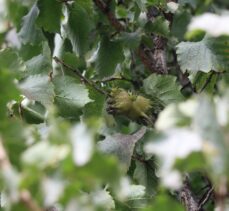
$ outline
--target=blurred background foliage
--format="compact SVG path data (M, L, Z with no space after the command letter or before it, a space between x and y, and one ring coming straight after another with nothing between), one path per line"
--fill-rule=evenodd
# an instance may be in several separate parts
M33 211L50 210L82 211L107 210L152 210L229 211L228 185L229 173L229 77L228 73L229 53L229 4L227 0L180 0L176 1L162 0L71 0L0 0L0 192L0 210L29 210ZM136 119L128 119L128 111L120 112L120 107L112 104L113 116L106 111L110 91L121 87L133 101L139 96L143 96L149 100L153 124L149 125L142 115Z

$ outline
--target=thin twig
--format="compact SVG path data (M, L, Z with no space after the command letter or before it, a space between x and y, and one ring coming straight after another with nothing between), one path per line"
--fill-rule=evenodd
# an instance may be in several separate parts
M39 208L35 201L33 200L31 195L29 191L27 190L23 190L22 192L21 190L20 197L21 202L23 202L27 209L31 211L43 211L43 209Z
M96 81L94 82L96 83L100 82L101 83L105 83L117 80L130 82L130 83L134 84L134 81L123 76L119 76L121 77L109 77L102 80Z
M213 192L213 191L214 190L212 186L207 192L208 193L204 194L204 198L203 198L200 200L198 209L201 210L203 207L208 201Z
M216 199L217 207L219 211L224 211L225 209L226 202L226 198L228 194L229 190L228 192L228 186L227 188L228 181L226 176L222 176L224 177L221 177L219 181L218 188L216 191Z
M208 85L211 81L212 78L215 73L213 70L208 78L200 91L200 93L204 91L204 90Z
M66 68L70 70L76 74L80 79L93 88L100 93L106 96L108 96L108 93L105 91L101 89L92 81L83 76L79 70L68 65L63 62L62 60L55 56L55 57L52 58L58 63L61 64Z

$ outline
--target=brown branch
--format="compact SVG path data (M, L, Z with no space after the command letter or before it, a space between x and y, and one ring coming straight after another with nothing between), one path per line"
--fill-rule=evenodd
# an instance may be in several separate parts
M93 0L95 4L107 17L107 18L112 26L116 29L117 32L124 31L125 31L125 27L124 27L110 10L109 7L109 5L105 3L101 0ZM140 58L146 69L151 70L149 71L161 74L166 74L167 72L167 70L162 70L157 71L157 68L155 68L154 62L156 65L157 61L149 56L145 51L144 46L145 45L141 44L138 49L137 52L137 54ZM155 58L158 59L159 61L161 60L161 56L160 54L160 58ZM155 56L158 57L158 55Z
M138 49L137 52L137 53L145 67L146 68L150 70L152 70L152 66L153 66L152 60L149 59L146 54L144 50L144 46L145 45L141 44Z
M207 185L208 189L203 195L200 200L199 200L197 196L196 197L191 189L191 188L189 180L188 175L186 175L184 181L183 180L183 185L181 189L179 194L181 202L183 203L186 209L186 211L201 211L205 210L203 208L206 203L207 203L214 192L214 190L209 180L209 184ZM205 187L206 189L206 186Z
M108 19L111 24L118 32L123 31L125 30L124 26L120 23L113 13L111 12L108 4L106 4L101 0L93 0L93 1L98 8L106 15Z
M187 177L186 175L183 183L183 186L180 191L180 194L179 192L181 202L183 203L186 209L186 211L199 211L199 204L197 200L194 196L191 190L190 184L188 179L188 175Z
M100 93L106 96L108 96L108 93L105 91L101 89L92 81L83 76L79 70L70 66L66 64L61 60L57 57L53 57L53 58L55 61L56 62L62 65L66 68L70 70L74 73L84 82L93 88Z

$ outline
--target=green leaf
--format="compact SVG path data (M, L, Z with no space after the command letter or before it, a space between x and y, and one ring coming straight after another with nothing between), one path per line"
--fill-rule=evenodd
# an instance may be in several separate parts
M63 171L65 177L71 175L75 185L76 183L79 189L79 187L86 187L87 189L95 188L93 187L98 188L98 185L103 185L104 183L112 185L116 184L116 186L119 179L121 171L117 161L114 157L103 154L94 153L94 154L90 162L83 166L76 166L73 161L72 156L70 158L70 155L66 161L66 158L60 167L64 170ZM74 190L74 197L75 195L75 188ZM73 179L77 177L77 180ZM66 199L69 200L69 198Z
M204 153L209 162L212 169L212 175L216 180L217 183L220 178L220 175L229 173L228 163L229 159L229 154L227 148L226 141L219 124L218 124L215 111L214 102L209 96L203 95L199 99L199 104L197 109L195 113L196 114L194 118L193 125L194 127L204 140L207 140L204 142L205 146Z
M152 21L148 22L145 26L146 32L153 33L154 33L161 36L168 37L170 33L169 26L169 22L162 17L163 16L158 16L158 18L157 16L153 22L150 22Z
M216 84L218 77L218 75L216 74L217 73L212 71L208 73L201 72L197 72L194 79L193 84L195 88L196 92L201 92L206 90L206 91L210 93L214 93Z
M89 129L84 123L79 123L74 126L71 131L70 136L72 147L72 149L73 159L76 166L83 166L89 162L93 154L94 150L94 138L93 134Z
M147 129L143 128L141 129L132 135L126 135L118 133L111 136L107 136L105 139L105 140L98 142L99 149L103 152L108 154L112 154L116 156L128 171L128 167L129 168L135 144L138 141L144 136L146 130Z
M113 74L118 63L121 63L124 59L123 51L121 43L119 42L110 41L107 37L104 37L101 42L100 45L96 61L96 68L100 78L110 76Z
M48 106L52 104L54 100L54 87L52 83L50 81L49 77L45 75L34 75L28 77L19 84L19 87L22 92L28 99L37 101L44 105L44 106Z
M186 32L188 25L191 19L191 13L185 10L180 12L175 13L174 18L172 24L171 30L172 34L178 38L179 40L183 40L185 32Z
M185 173L190 172L202 170L206 169L206 161L202 152L193 152L184 159L178 158L175 163L174 166L174 168L179 170L180 171Z
M38 142L33 145L25 151L24 152L22 156L22 162L29 166L32 165L33 165L39 168L40 169L42 169L48 166L54 165L54 164L59 162L59 161L64 159L68 154L69 153L69 149L67 145L53 145L46 141L40 141L42 142Z
M74 118L75 117L79 118L78 117L79 112L81 112L81 108L85 106L88 103L92 101L88 96L88 91L84 85L78 83L76 79L69 76L59 76L54 78L53 82L55 87L55 92L56 96L55 97L55 104L57 105L61 115Z
M128 191L126 191L126 197L124 194L123 199L121 198L122 201L126 204L128 204L128 207L132 210L137 209L135 208L141 209L145 207L147 202L147 198L148 199L150 198L146 196L146 192L145 191L146 187L141 185L137 185L133 184L134 185L129 184L128 186L126 183L125 187L120 187L123 188L128 189ZM123 191L118 190L121 192Z
M144 0L134 0L138 6L141 11L144 12L146 11L146 2L148 1Z
M66 52L64 52L62 56L62 60L65 61L63 62L71 66L72 67L83 71L84 70L86 69L86 63L84 59L82 58L77 57L74 53Z
M38 55L42 52L42 45L41 43L37 43L35 44L31 44L21 45L20 49L18 53L19 53L20 57L22 57L23 60L26 61Z
M37 4L38 7L40 11L39 13L38 20L37 18L38 25L42 26L46 31L53 32L55 33L60 32L60 24L62 12L62 5L60 1L52 0L39 0ZM55 12L50 12L53 11Z
M41 54L37 56L36 56L29 60L25 63L26 67L25 75L29 75L44 74L48 75L49 72L51 72L52 68L50 60L45 56Z
M153 97L156 97L163 101L165 104L169 104L175 102L177 102L183 99L183 97L180 91L179 85L177 84L175 76L167 75L161 75L153 74L151 75L143 81L143 86L145 93Z
M13 72L15 72L19 70L23 70L24 68L24 67L23 63L20 57L18 56L16 51L12 49L8 48L0 50L0 62L1 66L0 68L4 70L9 70Z
M91 102L87 104L84 108L84 117L87 118L94 117L98 118L102 117L102 116L104 109L105 97L106 96L102 95L93 89L91 87L89 90L89 94L90 98L95 102Z
M13 82L13 76L7 71L1 69L1 66L0 68L0 89L2 93L0 96L0 105L1 109L0 114L1 124L3 127L3 121L7 116L7 105L8 101L15 99L17 99L19 95L19 91L17 90L15 85ZM1 125L0 128L1 130Z
M26 13L26 8L21 2L13 0L10 0L6 1L8 15L7 16L9 19L10 20L12 21L14 25L17 29L19 28L21 23L21 19Z
M153 200L153 205L147 208L143 209L143 211L150 211L155 210L166 211L170 210L171 211L183 211L184 209L182 205L176 200L169 196L164 193L165 194L160 193L162 194L158 194L154 201Z
M24 150L25 146L24 133L25 126L22 124L18 124L21 122L17 119L9 117L8 106L9 101L14 100L18 100L19 98L20 93L16 86L15 87L14 78L14 74L7 69L6 65L3 69L1 65L0 66L0 88L1 92L0 99L0 121L1 119L0 128L0 134L1 138L3 141L4 146L7 151L8 155L13 166L17 167L20 166L19 157L20 153ZM4 169L1 169L0 174L4 173ZM2 58L2 53L4 50L0 52L0 58ZM1 185L1 175L0 177L0 187ZM3 62L5 61L0 59L2 63ZM5 188L5 184L4 182L4 186Z
M148 193L150 195L154 195L156 192L157 187L158 183L158 178L156 175L156 162L154 158L152 158L148 160L143 161L145 162L137 161L136 162L136 167L134 173L134 179L136 179L139 183L140 184L146 187L146 193Z
M20 103L13 101L10 105L10 110L12 113L10 114L18 117L26 122L30 124L39 124L45 121L45 113L46 111L44 107L40 103L36 102L27 102L28 100L29 99L25 99L25 101L23 101L27 103ZM7 106L9 107L9 105Z
M133 49L135 49L139 46L141 39L141 34L138 32L132 32L130 33L126 32L122 32L121 34L120 32L120 36L117 40L121 41L125 47Z
M83 56L88 49L89 45L88 40L89 34L91 30L91 24L92 24L86 11L79 3L75 2L72 6L68 8L68 11L69 15L67 24L65 25L67 38L68 37L70 39L73 49L74 52L80 56Z
M93 1L89 0L77 0L77 3L85 9L89 16L93 16L94 5Z
M193 8L196 8L198 4L199 0L178 0L178 3L182 5L187 4L191 5Z
M201 41L197 42L181 42L181 43L177 45L177 51L178 61L183 72L188 71L192 73L195 73L199 71L208 72L212 70L216 71L218 72L223 71L228 69L228 59L229 53L228 49L229 47L229 43L228 38L210 38L205 36Z
M42 37L43 37L42 34L41 30L37 28L36 23L35 25L39 12L39 10L36 4L34 4L27 15L23 17L22 26L18 34L19 37L22 43L25 44L31 43L34 44L38 41L41 41Z
M88 193L81 191L81 192L80 196L76 199L75 203L77 203L73 206L77 207L78 210L91 210L92 206L94 210L114 210L115 206L114 200L113 199L109 192L104 189L98 189L89 193Z
M147 0L147 3L150 5L160 7L162 8L166 6L167 1L165 0Z

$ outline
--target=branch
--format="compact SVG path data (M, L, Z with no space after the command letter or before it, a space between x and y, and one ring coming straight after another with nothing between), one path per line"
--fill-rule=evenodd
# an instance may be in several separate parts
M213 70L210 75L207 79L205 83L200 91L201 94L207 86L208 86L211 81L212 78L215 73Z
M152 70L152 66L153 66L152 60L150 60L146 54L144 49L144 45L142 44L141 44L138 49L137 53L145 67L150 70Z
M119 76L121 77L109 77L99 81L95 81L95 83L101 82L99 83L105 83L117 80L124 81L126 81L133 84L136 83L134 81L125 77L121 75Z
M43 211L43 209L39 208L35 201L33 200L31 195L29 191L27 190L23 190L22 192L21 190L20 197L21 202L23 202L25 206L26 206L28 210L33 211Z
M63 65L66 68L70 70L76 74L81 80L93 88L100 93L106 96L108 96L108 93L105 91L101 89L92 81L83 76L79 70L72 67L66 64L61 60L57 57L53 57L53 58L55 61L56 62Z
M218 185L218 189L217 189L215 194L216 196L216 205L218 209L216 210L223 211L225 210L226 201L228 196L229 191L228 190L228 181L226 175L224 176L222 176L219 181L217 185Z
M93 0L93 1L98 8L106 15L108 19L111 24L118 32L123 31L125 30L124 26L120 23L113 13L111 12L109 7L107 3L106 5L102 0Z
M203 197L199 202L199 208L197 209L201 210L208 201L214 190L212 186L211 189L210 187L206 193L205 193Z
M185 176L184 183L183 181L183 186L180 191L180 194L179 192L181 202L183 203L186 209L186 211L199 211L199 204L196 198L194 197L192 192L191 189L188 178L188 176Z
M98 8L107 16L107 18L112 26L116 29L117 32L124 31L125 31L125 27L124 27L110 10L108 4L105 3L101 0L93 0L93 1ZM144 45L142 44L138 47L137 53L145 67L147 69L153 72L161 74L166 74L167 72L164 73L164 71L161 72L154 68L154 63L156 63L154 60L154 59L147 55L144 49ZM160 58L159 59L160 61Z

